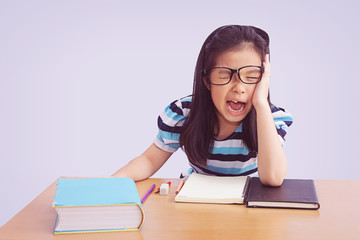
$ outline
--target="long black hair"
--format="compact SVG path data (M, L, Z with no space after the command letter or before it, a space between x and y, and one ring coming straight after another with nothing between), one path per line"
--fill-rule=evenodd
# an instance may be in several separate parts
M216 113L216 109L211 97L211 94L204 81L205 77L205 70L214 66L219 55L230 50L238 50L245 46L251 46L261 57L264 62L265 55L269 53L269 37L266 32L258 28L252 26L232 25L227 25L219 28L212 32L205 41L201 49L197 60L194 77L192 100L188 117L185 122L180 135L180 145L184 147L185 152L189 159L193 164L204 166L206 165L206 161L212 149L215 137L214 134L215 127L219 127L218 120ZM253 106L251 110L242 121L243 125L244 142L250 151L257 151L258 147L257 136L256 113ZM268 99L269 105L271 105L269 94Z

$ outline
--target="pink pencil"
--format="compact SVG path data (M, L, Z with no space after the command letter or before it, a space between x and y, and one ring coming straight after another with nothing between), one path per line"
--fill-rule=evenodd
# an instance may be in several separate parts
M156 186L156 184L153 184L149 190L143 198L142 197L141 203L145 203L144 202L153 190Z

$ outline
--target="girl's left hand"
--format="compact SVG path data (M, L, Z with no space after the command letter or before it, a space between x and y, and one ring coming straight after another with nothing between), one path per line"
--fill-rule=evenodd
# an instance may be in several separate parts
M267 101L270 83L270 70L269 54L266 54L265 58L265 62L263 62L264 72L261 81L257 84L252 97L252 103L255 108L262 106L268 106L268 101Z

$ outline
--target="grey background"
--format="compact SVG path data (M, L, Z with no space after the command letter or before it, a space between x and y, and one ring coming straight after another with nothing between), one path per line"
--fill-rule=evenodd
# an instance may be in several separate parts
M357 137L360 133L358 107L359 70L360 42L358 6L355 1L208 1L134 1L127 3L120 1L0 1L0 223L0 227L60 176L97 176L110 175L133 158L140 154L151 144L157 133L157 116L169 102L191 93L194 67L199 51L204 40L215 28L227 24L241 24L257 26L267 31L271 38L271 62L272 72L271 95L273 103L289 110L293 115L295 121L288 134L285 148L288 159L288 178L339 179L359 179L359 165L357 150ZM154 177L178 177L180 172L188 168L186 156L179 150Z

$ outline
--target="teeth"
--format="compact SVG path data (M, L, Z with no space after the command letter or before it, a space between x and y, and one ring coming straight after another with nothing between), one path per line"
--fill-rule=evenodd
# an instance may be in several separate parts
M230 111L235 112L240 112L244 109L245 105L244 103L241 108L242 109L236 110L232 109L230 105L228 104L226 105L229 107ZM238 103L234 101L232 101L235 103Z

